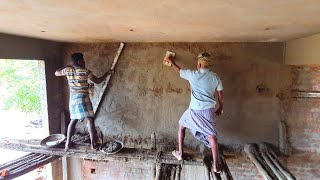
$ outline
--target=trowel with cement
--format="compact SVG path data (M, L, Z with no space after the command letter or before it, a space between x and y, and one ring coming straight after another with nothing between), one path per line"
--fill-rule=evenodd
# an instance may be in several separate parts
M171 57L173 60L175 56L175 53L170 51L167 51L165 57L163 61L163 63L165 66L169 66L169 68L172 64L166 60L167 57Z

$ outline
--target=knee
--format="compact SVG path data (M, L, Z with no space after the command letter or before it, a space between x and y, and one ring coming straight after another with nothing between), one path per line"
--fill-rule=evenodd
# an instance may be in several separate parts
M77 121L78 120L71 120L69 124L69 127L72 127L76 125Z
M87 124L93 124L93 122L94 122L92 118L86 118Z
M210 140L217 142L217 137L213 135L209 135L208 138Z
M181 125L179 125L179 130L185 131L184 130L187 128Z

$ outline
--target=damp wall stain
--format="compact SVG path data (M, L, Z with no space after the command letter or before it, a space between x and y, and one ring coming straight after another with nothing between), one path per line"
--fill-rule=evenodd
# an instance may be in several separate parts
M178 122L182 114L188 107L190 100L190 90L189 83L182 79L169 68L161 64L167 49L176 53L176 63L183 68L196 69L196 57L199 52L206 51L212 54L213 58L211 70L217 73L222 80L224 88L225 104L224 115L217 118L217 126L219 133L219 142L225 144L252 142L267 142L278 146L278 123L281 118L279 95L290 81L289 76L280 77L284 74L290 76L289 69L283 68L283 43L126 43L117 65L115 73L111 79L111 83L104 98L98 115L95 121L106 137L129 137L133 139L141 138L144 143L154 131L159 139L174 143L177 137ZM64 61L65 63L72 52L84 52L88 68L95 74L100 76L110 67L118 47L118 43L101 43L96 44L65 44L63 51ZM194 139L188 132L186 138L186 145L196 146L200 143ZM96 85L94 89L95 94L100 91L101 85ZM79 128L84 128L85 124L79 124ZM131 144L136 143L132 140Z

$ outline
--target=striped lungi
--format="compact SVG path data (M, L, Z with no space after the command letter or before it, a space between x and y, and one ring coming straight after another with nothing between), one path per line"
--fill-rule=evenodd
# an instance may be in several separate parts
M80 93L73 93L75 94L70 94L69 108L70 112L70 119L73 120L78 120L82 121L86 118L93 118L94 116L94 114L91 102L88 94Z
M179 122L179 124L189 129L195 138L196 138L202 142L208 147L210 147L210 144L208 140L208 135L215 136L217 136L217 131L215 127L215 118L214 120L215 115L214 110L213 108L202 110L196 110L188 108L184 113L181 118Z

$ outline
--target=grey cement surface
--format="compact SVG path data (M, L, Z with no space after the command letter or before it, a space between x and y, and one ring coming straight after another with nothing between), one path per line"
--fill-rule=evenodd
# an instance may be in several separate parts
M212 54L214 59L211 69L221 77L224 86L225 106L224 115L217 119L217 127L219 131L219 143L228 144L252 142L267 142L277 146L279 138L278 123L281 118L280 101L278 97L280 91L288 85L287 79L280 76L287 73L283 67L283 43L129 43L126 44L108 88L95 122L97 127L101 129L106 139L112 137L121 139L130 147L150 147L150 134L155 132L160 144L174 146L176 142L179 118L188 107L190 98L190 90L188 82L180 78L170 69L162 65L162 61L167 49L176 52L176 62L183 68L196 68L196 57L199 52L206 51ZM66 44L63 50L64 61L66 62L72 52L84 52L88 69L92 70L94 74L100 76L110 67L119 44L114 42L105 44ZM200 144L187 132L186 145L196 146ZM95 96L103 85L96 85L94 91ZM85 129L85 123L77 125L81 129Z

